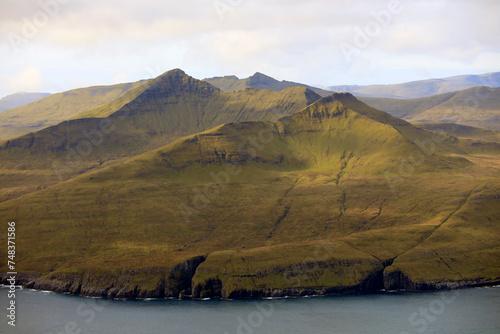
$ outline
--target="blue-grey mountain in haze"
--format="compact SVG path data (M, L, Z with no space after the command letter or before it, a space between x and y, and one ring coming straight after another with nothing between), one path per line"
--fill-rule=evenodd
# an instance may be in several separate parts
M480 86L496 87L500 87L500 72L496 72L480 75L462 75L438 79L432 79L408 82L407 83L384 85L367 85L363 86L357 85L347 85L331 86L327 89L334 91L342 91L349 92L358 97L375 97L384 98L407 99L427 97L450 92L454 92Z
M49 93L37 93L20 92L3 97L0 101L0 112L25 105L50 95Z

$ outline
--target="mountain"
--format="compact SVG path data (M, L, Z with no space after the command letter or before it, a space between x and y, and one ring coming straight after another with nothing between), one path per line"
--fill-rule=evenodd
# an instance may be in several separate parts
M411 122L450 122L468 126L484 128L495 130L500 130L500 88L492 88L483 86L479 86L462 91L443 94L430 97L415 99L398 99L376 98L360 97L360 100L376 108L387 112L396 117L402 118Z
M224 91L231 92L239 91L248 88L255 88L265 90L278 91L292 87L305 87L315 92L322 97L332 94L333 92L310 86L303 84L287 81L279 81L273 78L258 72L248 78L242 80L235 76L231 76L217 77L204 79L204 81L208 82Z
M13 94L3 97L0 101L0 112L27 104L35 101L50 95L49 93L34 93L21 92Z
M304 87L293 87L277 92L249 89L232 93L225 93L208 83L192 78L180 70L172 70L129 91L113 101L96 108L76 115L71 119L54 126L10 140L0 143L0 149L5 152L17 150L29 155L43 153L53 158L65 153L70 149L75 149L82 140L92 141L91 135L96 133L95 129L101 130L103 137L100 144L95 147L93 154L101 152L115 154L126 152L132 155L148 149L152 141L162 138L167 142L185 135L199 132L224 123L254 120L272 120L297 112L321 97ZM111 129L103 130L104 125Z
M464 90L479 86L500 87L500 72L481 75L464 75L451 77L440 79L434 79L415 81L400 84L382 85L368 85L364 86L350 85L331 86L328 90L337 91L343 91L350 92L359 97L370 97L404 99L411 99L425 97Z
M134 83L121 84L110 86L100 86L77 89L57 94L53 94L30 103L0 113L0 139L7 139L16 137L48 127L57 124L85 111L92 109L109 102L119 97L124 94L129 90L142 85L148 81L142 81Z
M257 120L274 120L299 111L320 98L320 96L304 87L293 87L278 92L264 91L252 89L231 93L222 92L217 88L206 82L192 78L180 70L172 70L158 77L131 88L115 100L77 115L72 119L36 132L13 139L0 142L0 160L4 169L0 179L5 188L0 200L5 200L38 189L40 182L47 186L87 171L106 166L115 161L136 155L162 146L180 137L209 129L224 123ZM20 169L26 178L19 178Z
M453 123L433 123L417 122L412 124L419 128L433 131L438 132L442 132L453 135L458 137L479 140L487 141L500 142L500 131L491 130L480 128L468 126L461 125Z
M49 96L28 104L2 112L0 116L0 139L10 139L43 129L73 118L84 118L91 114L104 105L108 105L109 113L113 111L117 103L126 103L127 98L133 99L133 94L140 94L153 80L144 80L134 83L121 84L112 86L101 86L78 89ZM247 79L239 79L234 76L219 77L204 80L224 91L234 92L252 88L275 91L280 91L287 88L298 87L305 87L324 97L333 92L298 83L286 81L279 81L258 72ZM498 85L498 73L481 76L460 76L436 80L447 84L459 84L465 82L476 87L478 83L485 82L493 86ZM337 91L354 91L348 86L336 86ZM484 127L485 122L466 124L475 126ZM354 95L363 95L360 90L356 90ZM412 83L408 88L413 92L415 88ZM433 122L441 120L426 119L425 121ZM466 86L456 86L457 90ZM396 105L393 100L389 104ZM377 103L376 107L381 108Z
M500 232L500 205L499 144L458 138L425 130L364 104L350 94L333 94L277 121L247 121L223 124L199 133L180 138L167 145L111 166L96 170L32 193L0 203L0 221L15 221L18 226L16 268L23 268L16 280L25 287L92 296L131 298L194 297L249 298L344 293L361 293L387 289L428 290L499 283L500 279L498 236ZM164 92L164 101L208 108L208 96L218 95L231 105L237 102L207 83L200 83L178 71L157 78L146 95L155 100L155 91ZM156 106L137 95L136 107L130 109L130 119L154 112ZM0 265L1 279L6 284L7 266L4 261ZM105 108L95 112L96 116L109 114ZM246 90L237 94L255 94L260 91ZM184 108L184 112L194 116L194 111ZM122 109L110 115L125 115ZM164 123L158 112L157 123ZM3 233L0 239L3 243L7 236Z

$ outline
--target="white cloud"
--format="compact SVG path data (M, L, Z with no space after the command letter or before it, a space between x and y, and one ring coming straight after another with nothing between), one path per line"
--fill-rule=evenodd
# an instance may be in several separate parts
M352 63L346 61L340 49L341 42L351 42L356 28L363 28L374 19L372 12L386 10L390 0L276 0L272 1L256 0L219 0L233 7L221 19L214 8L212 0L108 0L64 1L53 16L16 52L12 50L8 37L10 32L22 36L27 24L34 24L33 17L45 9L39 4L63 0L3 0L0 15L0 50L3 61L0 66L0 76L5 78L24 71L28 63L38 69L48 80L39 79L40 89L50 91L74 88L76 83L106 84L125 79L137 80L178 66L197 78L219 75L233 74L243 77L258 71L283 79L326 85L349 83L384 83L413 80L416 73L424 78L425 72L439 76L439 67L456 74L483 71L496 71L500 52L500 22L497 18L500 2L491 0L468 1L464 0L399 0L404 9L401 13L392 16L390 24L353 58ZM8 79L0 88L0 95L11 93L20 85ZM414 68L413 75L401 70Z
M21 91L35 92L39 91L42 86L42 76L40 71L37 67L29 66L25 68L18 74L15 76L7 78L9 86L16 92Z

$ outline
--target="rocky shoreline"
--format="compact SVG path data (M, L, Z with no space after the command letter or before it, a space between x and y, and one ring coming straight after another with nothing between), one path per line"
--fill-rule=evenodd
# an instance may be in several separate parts
M108 286L103 285L102 277L93 277L88 275L78 276L62 276L48 279L36 274L27 274L19 273L16 277L16 285L28 289L65 294L112 299L189 299L193 300L212 299L225 299L229 300L275 298L314 296L361 294L367 294L379 291L411 291L420 292L459 289L499 285L500 281L473 280L429 282L414 282L404 274L397 270L393 271L384 270L383 273L375 273L361 283L353 286L337 286L310 288L306 287L292 287L284 289L240 289L227 293L223 283L219 280L208 280L204 286L193 283L192 278L188 281L177 281L177 286L169 279L161 279L157 281L155 289L137 286L131 287L112 284ZM0 273L0 284L9 285L7 273ZM184 270L189 271L194 269L185 264ZM157 275L151 275L152 281L156 281ZM128 277L121 277L122 281L127 281ZM172 275L168 275L171 280Z

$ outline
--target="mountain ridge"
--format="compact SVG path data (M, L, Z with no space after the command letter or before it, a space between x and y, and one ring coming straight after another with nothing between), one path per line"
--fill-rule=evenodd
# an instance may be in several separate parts
M118 99L96 109L80 114L65 122L34 134L30 134L6 142L3 148L19 146L15 142L29 142L31 146L42 148L49 150L51 146L44 142L40 142L39 134L49 133L53 136L54 129L87 122L94 122L101 118L107 118L126 121L135 117L140 117L140 113L169 114L176 117L173 121L169 119L156 124L149 122L142 125L138 119L133 119L131 126L140 127L145 125L147 131L176 131L180 129L178 125L184 121L184 128L189 124L195 124L195 130L200 128L196 124L200 124L201 119L192 119L192 117L205 118L209 124L217 121L217 117L226 116L238 116L241 108L249 108L250 113L233 120L238 121L250 120L254 117L260 117L258 113L267 109L267 113L285 113L291 107L300 110L307 104L319 99L319 96L315 95L303 87L292 87L283 92L269 92L249 89L239 93L230 94L222 92L217 88L203 81L192 78L180 70L172 70L128 92ZM294 101L280 105L281 101L282 97L290 98L296 96L303 97L302 106L294 107ZM244 106L239 102L246 95L250 100L257 99L251 104L247 100ZM271 96L271 105L267 106L262 97ZM195 96L193 101L186 100L186 96ZM192 114L184 114L183 110L187 110ZM251 116L253 111L257 112L256 116ZM211 126L204 125L205 130ZM205 109L211 108L210 113ZM193 105L185 105L189 102ZM280 106L284 109L279 111Z
M446 78L436 79L430 79L413 81L399 84L377 85L341 85L328 87L329 90L339 91L348 91L360 97L373 97L384 98L409 99L427 97L446 93L459 91L479 86L487 86L495 88L500 87L500 72L493 72L481 75L460 75Z
M462 125L486 128L493 130L500 130L500 88L494 88L482 86L478 86L470 89L433 96L416 99L394 99L380 98L360 97L359 99L366 103L371 105L376 108L388 112L393 115L411 122L444 122L457 123Z
M224 91L231 92L242 90L249 88L265 89L266 90L279 91L287 88L299 86L308 88L323 97L327 96L333 92L299 83L287 81L279 81L271 77L257 71L254 75L244 79L240 79L233 75L221 77L207 78L203 80L208 82Z
M143 80L138 82L109 86L98 86L78 89L53 95L39 100L35 106L30 104L7 110L7 114L0 115L0 140L10 139L51 126L70 119L90 117L98 108L102 112L102 106L107 104L113 109L120 101L124 102L122 95L127 93L129 89L135 88L149 81ZM312 90L323 97L333 92L302 84L283 80L279 81L257 71L253 76L241 80L235 76L229 76L204 79L225 91L240 91L249 88L254 88L277 91L287 88L301 86ZM459 82L466 80L475 86L491 77L490 82L492 86L499 83L497 79L498 73L492 73L484 76L474 76L466 75L434 80L441 82ZM337 86L339 91L353 91L347 86ZM468 125L484 127L484 124L470 124ZM381 109L377 104L377 109Z
M253 89L232 93L226 93L211 85L188 76L180 70L174 70L129 91L116 100L81 114L75 118L24 136L0 142L0 159L6 171L0 180L12 186L12 192L6 192L7 198L24 193L26 188L15 182L18 168L37 174L32 176L33 180L40 177L44 180L53 182L71 177L116 161L160 147L180 137L205 130L227 122L276 119L300 110L321 97L304 87L293 87L277 92L264 91ZM57 175L47 176L46 169L51 169Z

